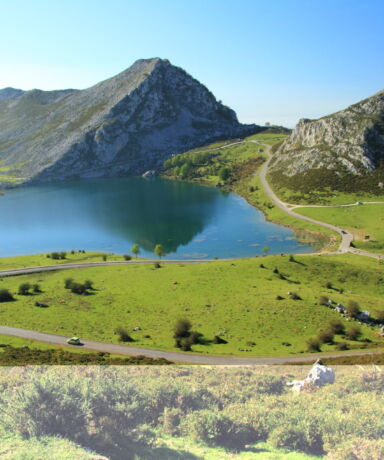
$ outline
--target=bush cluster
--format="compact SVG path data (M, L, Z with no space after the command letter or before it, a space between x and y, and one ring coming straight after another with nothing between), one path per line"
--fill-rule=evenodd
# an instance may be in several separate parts
M81 283L75 282L72 278L69 278L65 279L64 284L65 289L68 289L73 293L80 295L85 295L89 294L89 291L94 289L93 287L93 283L91 280L87 280L83 283Z
M202 342L202 334L196 331L191 331L192 325L189 320L185 319L181 319L177 321L174 330L175 347L183 349L181 350L186 351L192 351L192 345L197 344Z

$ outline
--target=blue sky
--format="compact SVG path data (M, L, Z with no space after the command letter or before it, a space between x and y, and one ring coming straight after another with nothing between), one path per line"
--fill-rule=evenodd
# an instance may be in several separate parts
M128 67L137 59L157 56L168 59L174 64L182 67L208 87L217 97L236 111L241 121L261 123L269 122L292 126L302 117L314 118L339 110L384 88L384 0L118 0L0 0L0 54L1 58L0 87L12 86L27 89L85 88L114 75Z

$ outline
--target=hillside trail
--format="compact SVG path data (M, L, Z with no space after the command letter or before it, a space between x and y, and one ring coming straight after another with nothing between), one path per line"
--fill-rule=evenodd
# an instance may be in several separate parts
M308 205L295 205L284 202L277 197L268 182L266 177L269 165L272 159L271 150L272 146L268 144L262 144L256 141L250 141L258 143L264 147L267 160L262 166L260 170L259 175L262 185L267 195L280 210L292 217L318 225L331 230L337 233L342 237L337 251L325 251L320 254L332 254L351 253L374 258L380 260L384 260L384 255L372 253L354 248L351 245L355 237L349 231L328 223L299 214L292 210L296 208L311 207L340 207L336 205L320 205L316 206ZM384 202L368 202L365 204L383 204ZM354 204L342 205L340 206L356 206L360 204L355 203Z

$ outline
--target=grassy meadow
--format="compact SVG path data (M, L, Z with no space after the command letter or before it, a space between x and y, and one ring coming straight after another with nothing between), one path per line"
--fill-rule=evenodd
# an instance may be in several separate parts
M307 339L316 335L333 319L341 319L347 328L352 324L330 309L319 304L319 298L323 295L345 305L352 300L357 302L363 310L369 310L373 316L384 308L383 301L384 288L382 266L375 260L353 255L325 256L309 256L294 256L293 262L289 256L276 256L228 261L216 261L199 264L162 264L161 268L155 268L153 264L112 266L75 269L26 275L1 279L0 286L14 293L14 301L0 303L0 321L2 325L18 327L67 336L75 336L107 342L119 343L115 328L125 327L137 346L177 351L172 334L177 319L188 319L196 331L202 333L206 343L193 345L193 351L201 353L248 356L274 356L307 352ZM333 351L339 341L348 343L350 349L362 349L384 343L378 336L377 328L361 325L362 335L360 341L350 341L341 336L336 336L334 345L323 345L321 351ZM69 277L80 283L90 279L95 285L89 295L78 295L65 288L63 283ZM25 282L41 285L42 294L18 295L18 286ZM217 334L229 343L216 344L211 341ZM36 301L46 304L47 308L35 307ZM288 292L295 293L300 299L294 300ZM325 287L330 282L332 287Z
M101 262L105 259L108 261L124 261L124 256L109 253L88 251L84 252L76 250L77 251L67 251L66 254L65 259L53 259L45 254L38 254L7 257L0 257L0 271L4 270L31 267L39 266L54 265L73 263L82 263Z
M384 204L369 204L345 207L315 208L297 208L294 212L332 224L350 231L354 236L355 240L353 245L357 248L372 252L384 253Z

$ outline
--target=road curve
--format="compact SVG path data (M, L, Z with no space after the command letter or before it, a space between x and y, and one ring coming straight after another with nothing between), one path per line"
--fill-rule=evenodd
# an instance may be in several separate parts
M369 352L363 351L353 352L312 354L296 356L276 357L239 357L196 354L192 353L172 352L108 343L87 340L82 338L82 344L81 349L90 350L96 352L105 352L113 354L132 356L144 355L151 358L163 358L176 363L182 363L204 365L224 365L226 366L262 365L296 363L305 362L309 360L316 360L317 358L354 356L367 355L367 354L374 355L378 353L383 353L383 350ZM54 345L78 348L78 346L72 346L67 344L67 337L18 328L4 326L0 326L0 334L8 335L26 339L36 340Z
M289 205L278 198L270 186L266 178L267 171L272 157L270 153L271 147L272 146L264 144L266 153L268 158L266 162L263 165L260 171L260 179L266 193L274 203L277 206L285 213L297 219L306 221L329 229L338 233L341 237L341 241L338 250L334 252L327 252L330 254L337 254L350 252L356 254L370 257L378 259L384 259L384 256L356 249L350 246L353 240L353 235L349 232L333 225L296 213L292 209L288 207Z

